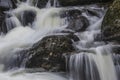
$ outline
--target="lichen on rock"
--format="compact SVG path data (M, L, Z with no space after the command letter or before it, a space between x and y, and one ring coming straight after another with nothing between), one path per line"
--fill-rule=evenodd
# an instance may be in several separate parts
M120 0L115 0L112 5L111 5L107 11L103 21L101 29L102 29L102 34L104 35L102 35L104 40L111 41L112 40L119 41L120 39Z

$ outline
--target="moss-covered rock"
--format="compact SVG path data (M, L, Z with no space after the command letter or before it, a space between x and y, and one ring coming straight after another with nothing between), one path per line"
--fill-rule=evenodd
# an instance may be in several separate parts
M105 40L109 40L109 41L113 40L118 41L120 40L120 0L115 0L108 10L105 16L103 21L102 25L101 29L102 28L103 39Z

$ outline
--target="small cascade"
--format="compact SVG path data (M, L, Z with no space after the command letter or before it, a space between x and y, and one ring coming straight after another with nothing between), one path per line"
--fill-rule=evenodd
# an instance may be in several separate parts
M97 66L94 59L95 57L96 56L92 53L87 53L83 52L83 53L76 54L71 56L70 58L70 62L68 63L70 63L69 68L70 66L70 80L101 80Z
M14 16L11 17L9 18L10 17L6 18L5 22L7 23L5 23L7 28L7 31L9 31L14 28L18 26L21 26L21 24L19 20Z
M58 0L48 0L47 5L46 3L46 8L54 7L58 7L59 5L59 4Z
M88 51L89 52L82 52L78 54L72 55L70 58L70 74L71 78L69 79L74 80L117 80L116 72L115 69L112 59L111 55L108 51L107 53L108 48L107 50L103 50L106 49L105 46L103 47L99 47L94 50L93 48L93 53Z
M94 18L90 16L85 13L81 14L85 16L89 19L90 23L90 25L87 29L87 30L83 32L77 33L76 34L80 39L80 41L79 41L74 44L80 51L81 52L71 55L69 61L68 60L70 75L70 80L118 80L117 77L117 76L114 64L112 58L112 56L111 45L106 45L102 42L97 41L95 40L95 36L100 33L100 29L101 23L103 18L102 17L100 18L94 17ZM104 15L103 13L102 15ZM96 20L98 21L95 21ZM94 23L96 24L93 24Z
M118 79L120 79L120 55L118 54L113 54L112 56L113 60L116 70Z

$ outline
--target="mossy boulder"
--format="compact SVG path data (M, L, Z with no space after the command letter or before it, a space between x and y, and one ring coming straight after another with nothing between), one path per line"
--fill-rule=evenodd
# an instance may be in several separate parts
M120 0L115 0L112 5L111 5L107 11L107 12L104 18L101 29L102 29L102 35L104 40L109 41L118 41L119 43L120 37Z

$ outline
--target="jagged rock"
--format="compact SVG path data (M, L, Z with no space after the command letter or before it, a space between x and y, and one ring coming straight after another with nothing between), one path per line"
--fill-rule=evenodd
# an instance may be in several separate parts
M115 41L119 42L120 38L120 0L115 0L108 10L104 18L101 29L102 29L102 35L104 40L109 41Z
M86 4L99 3L112 1L114 0L59 0L60 4L60 5L65 6L71 6L82 5Z

